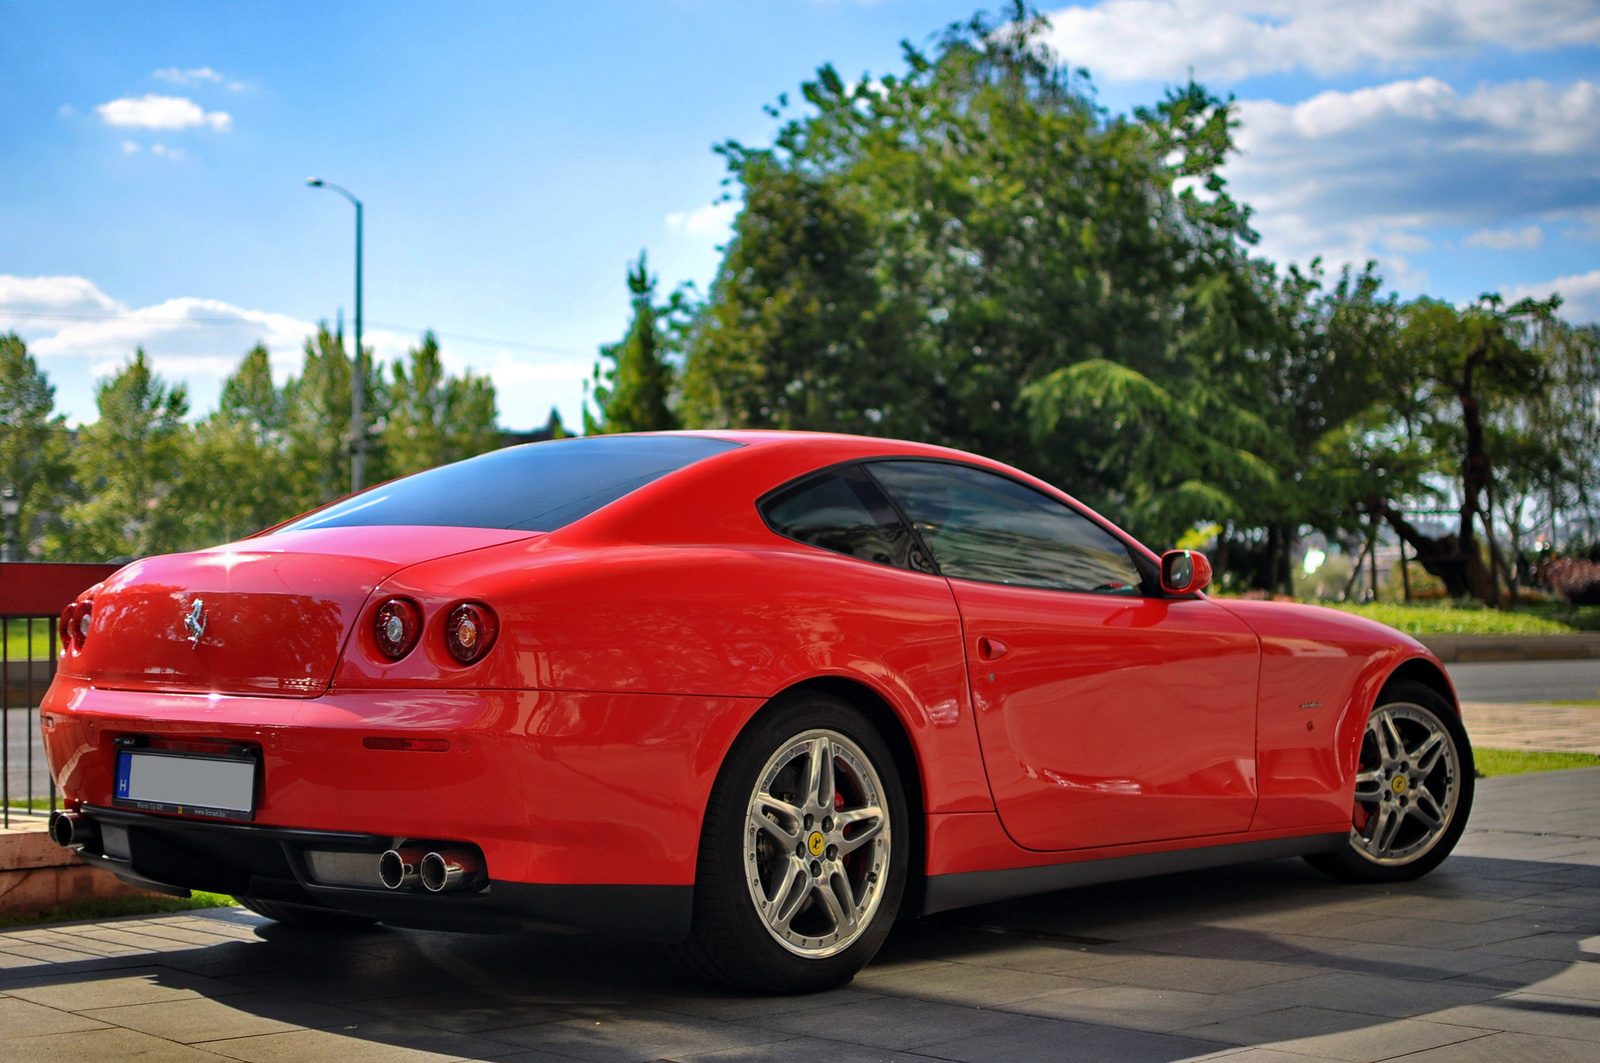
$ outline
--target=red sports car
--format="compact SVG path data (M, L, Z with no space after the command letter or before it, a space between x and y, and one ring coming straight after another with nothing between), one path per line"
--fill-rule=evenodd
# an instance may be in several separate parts
M1473 758L1446 672L1420 644L1386 627L1329 609L1205 598L1209 566L1198 552L1154 553L1048 484L992 460L938 447L873 438L772 432L704 432L591 437L515 447L395 480L233 545L134 562L86 593L63 615L60 671L40 710L49 759L68 807L52 824L56 839L131 882L165 891L216 890L284 923L329 926L377 920L398 926L487 931L542 925L603 929L674 941L708 975L742 987L801 992L844 982L872 958L895 918L1091 882L1297 854L1336 875L1375 882L1415 877L1443 861L1464 830L1473 791Z

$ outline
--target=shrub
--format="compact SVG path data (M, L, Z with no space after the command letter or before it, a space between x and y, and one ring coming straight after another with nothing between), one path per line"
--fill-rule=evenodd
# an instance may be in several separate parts
M1565 558L1550 562L1544 569L1544 581L1551 590L1573 605L1600 605L1600 562L1573 558Z

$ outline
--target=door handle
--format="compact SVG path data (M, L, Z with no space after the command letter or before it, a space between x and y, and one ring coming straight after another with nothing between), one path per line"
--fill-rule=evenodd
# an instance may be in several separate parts
M988 637L981 637L978 641L978 650L980 658L987 661L997 660L1005 656L1009 651L1009 647L1000 640Z

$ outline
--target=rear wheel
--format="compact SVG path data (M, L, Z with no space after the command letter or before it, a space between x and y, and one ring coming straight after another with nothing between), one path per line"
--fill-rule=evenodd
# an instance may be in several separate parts
M1416 878L1432 870L1448 856L1463 834L1474 794L1475 767L1469 740L1459 718L1447 701L1431 688L1412 681L1397 681L1386 686L1371 714L1363 740L1357 772L1351 830L1345 848L1307 858L1315 867L1348 881L1391 882Z
M877 952L894 921L904 888L909 837L905 800L892 755L873 726L845 703L825 695L809 694L775 706L735 744L714 787L702 833L692 934L681 950L693 969L733 988L792 993L817 991L848 982Z
M257 914L292 927L327 932L349 932L367 929L376 923L375 919L329 910L321 910L244 897L234 897L240 905Z

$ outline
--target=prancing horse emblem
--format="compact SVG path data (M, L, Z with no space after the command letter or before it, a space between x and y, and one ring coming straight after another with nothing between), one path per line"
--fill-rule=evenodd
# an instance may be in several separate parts
M192 646L197 648L206 628L203 600L196 598L193 603L191 610L185 618L185 629Z

